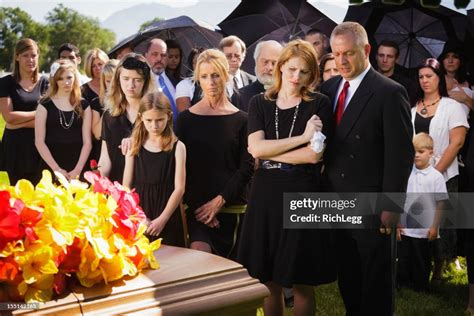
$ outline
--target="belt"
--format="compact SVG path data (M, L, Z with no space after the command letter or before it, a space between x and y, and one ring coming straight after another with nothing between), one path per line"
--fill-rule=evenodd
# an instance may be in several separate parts
M294 171L298 171L311 174L315 174L320 173L321 168L322 164L318 163L319 164L298 164L296 165L278 162L270 160L262 160L260 161L259 162L259 168L268 170L271 169L278 169L280 170L289 172Z

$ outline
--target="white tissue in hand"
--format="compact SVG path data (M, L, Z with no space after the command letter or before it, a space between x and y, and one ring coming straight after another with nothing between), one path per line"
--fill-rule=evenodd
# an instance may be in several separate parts
M320 131L316 131L318 132L315 132L310 142L312 150L317 153L321 153L324 147L324 142L326 138L326 136L322 133Z

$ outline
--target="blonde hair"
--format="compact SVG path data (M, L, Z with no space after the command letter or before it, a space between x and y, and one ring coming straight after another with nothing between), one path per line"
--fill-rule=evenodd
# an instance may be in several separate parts
M308 101L313 99L311 94L315 92L311 84L318 81L320 76L317 61L317 56L314 48L310 43L300 39L298 39L290 42L284 47L276 64L274 69L274 83L265 93L265 98L268 100L275 100L276 96L282 87L282 78L281 67L292 58L298 57L302 59L308 67L309 73L309 78L306 86L302 86L300 93L303 100Z
M194 71L194 81L199 81L200 73L201 73L200 68L201 63L208 63L214 67L222 80L220 84L223 92L225 95L225 86L229 78L229 65L227 60L224 54L220 51L216 49L208 49L199 54Z
M415 150L418 149L424 149L433 150L434 144L432 137L428 134L424 132L416 134L413 138L413 143Z
M120 76L122 69L135 70L143 78L144 82L143 88L140 97L141 98L147 93L156 91L156 85L155 78L151 71L151 69L146 60L142 55L134 53L128 53L120 60L114 73L111 84L104 97L104 106L110 113L114 117L122 115L126 111L127 103L126 97L121 88L120 81Z
M173 114L169 100L163 92L153 92L147 94L141 99L137 117L131 137L132 139L132 145L129 153L133 156L138 155L141 148L145 142L148 136L148 132L144 125L142 117L143 113L150 110L156 110L167 115L167 124L161 135L160 142L160 146L162 150L168 152L172 150L174 141L176 140L173 130Z
M58 64L57 70L52 74L50 75L49 82L49 88L47 93L43 100L47 98L52 98L57 94L58 90L58 79L62 76L64 72L68 71L72 72L74 76L74 80L72 85L72 89L70 93L69 100L70 104L73 106L73 110L80 116L82 116L83 110L81 104L81 93L79 77L79 73L77 69L76 64L69 60L62 59L54 62Z
M109 57L108 56L105 52L98 48L94 48L90 50L89 50L86 55L86 60L84 66L84 71L87 76L91 78L93 78L93 76L92 65L95 59L97 59L101 60L104 64L109 61Z
M21 82L19 62L16 60L18 56L27 51L32 50L36 50L38 57L40 52L39 48L36 42L29 38L25 38L18 41L15 47L13 57L13 68L12 75L16 82ZM39 70L38 64L34 71L31 79L34 84L39 80Z
M110 60L106 62L102 69L100 77L100 82L99 99L101 104L103 104L106 91L106 79L108 78L112 78L119 62L119 60L115 59L110 59Z

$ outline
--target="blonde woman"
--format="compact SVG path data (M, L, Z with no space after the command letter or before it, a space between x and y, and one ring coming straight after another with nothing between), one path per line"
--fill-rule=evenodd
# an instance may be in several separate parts
M105 52L98 48L94 48L87 52L85 61L84 70L86 74L91 80L81 86L82 97L90 103L94 98L98 97L100 90L100 78L103 66L109 61L109 58Z
M79 74L75 65L67 59L53 64L51 68L50 79L50 87L47 95L38 106L35 119L35 144L44 163L44 167L59 172L69 179L78 178L82 174L91 150L91 111L88 102L81 98L79 79Z

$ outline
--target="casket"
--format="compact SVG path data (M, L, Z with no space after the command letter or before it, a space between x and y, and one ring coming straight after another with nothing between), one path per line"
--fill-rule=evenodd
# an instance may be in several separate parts
M79 314L96 315L130 314L135 315L187 315L194 314L217 315L255 315L257 309L263 305L263 300L269 293L266 287L257 280L250 277L245 269L239 264L230 260L210 254L193 250L163 245L154 253L160 264L160 268L156 270L146 270L134 278L130 278L106 284L97 285L91 288L86 288L79 285L74 287L67 296L42 304L38 310L17 310L12 313L16 315L30 314L39 315L54 314L81 315Z

